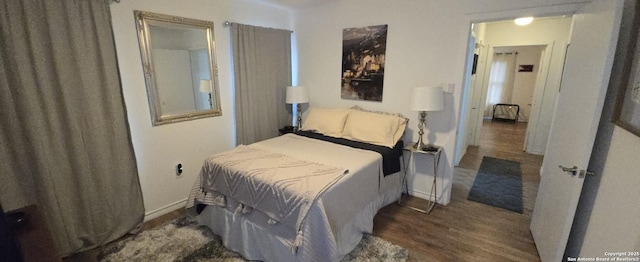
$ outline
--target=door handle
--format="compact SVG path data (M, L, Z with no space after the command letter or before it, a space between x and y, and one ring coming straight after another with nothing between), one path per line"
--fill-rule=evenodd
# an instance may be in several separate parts
M559 169L560 167L564 173L565 172L569 173L573 176L577 175L579 171L577 166L570 167L566 167L562 165L559 165Z
M570 167L566 167L561 165L559 165L559 169L560 167L564 173L565 172L569 173L573 176L579 175L579 178L585 178L586 174L587 175L593 176L596 175L595 172L590 171L586 170L579 170L577 166Z

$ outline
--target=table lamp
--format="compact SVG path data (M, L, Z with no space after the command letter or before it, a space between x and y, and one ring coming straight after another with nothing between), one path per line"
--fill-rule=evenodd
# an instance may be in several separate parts
M296 131L301 129L301 124L302 120L301 115L301 103L308 103L309 101L307 88L303 86L288 86L286 89L286 104L297 104L296 112L297 114L297 120Z
M443 110L444 106L443 90L442 87L416 87L412 89L410 105L410 109L413 111L420 111L420 117L418 125L419 131L419 136L418 140L413 147L418 150L421 150L426 147L423 141L424 128L426 120L426 111L439 111Z

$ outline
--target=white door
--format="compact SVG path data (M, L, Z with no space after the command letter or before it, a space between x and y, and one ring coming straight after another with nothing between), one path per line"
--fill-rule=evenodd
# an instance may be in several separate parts
M472 138L468 144L479 146L480 144L485 109L486 107L487 93L493 55L494 46L490 44L480 47L480 52L476 74L475 87L473 90L472 101L472 110L470 116L474 118L474 126L472 128L472 134L469 134Z
M476 39L472 34L469 39L467 53L468 57L467 58L464 81L463 86L463 90L468 90L462 92L461 107L458 119L458 128L456 134L456 141L455 150L454 165L459 165L469 143L468 142L466 132L469 115L469 110L471 102L470 95L472 87L475 82L475 77L471 75L473 65L473 61Z
M611 1L607 0L588 3L574 16L574 25L570 44L566 58L560 93L556 104L556 108L541 172L541 180L530 227L536 245L542 261L550 261L557 262L562 260L584 180L561 170L558 165L570 167L577 166L579 171L586 169L592 149L609 80L621 16L622 0Z

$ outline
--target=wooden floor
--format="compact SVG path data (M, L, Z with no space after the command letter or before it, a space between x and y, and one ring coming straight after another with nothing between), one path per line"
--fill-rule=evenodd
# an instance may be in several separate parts
M381 209L374 219L374 235L410 250L410 261L540 261L529 230L530 219L539 182L539 170L542 160L541 156L530 155L522 152L526 123L510 123L485 121L480 146L469 147L459 166L455 170L451 201L448 206L437 206L431 214L427 215L393 204ZM468 194L483 156L489 156L521 162L523 178L523 194L524 214L521 214L466 200ZM184 215L183 208L143 224L142 230L158 227L177 217ZM98 249L65 258L64 261L97 261ZM427 201L409 196L406 203L411 205L425 206Z
M539 170L543 157L523 153L522 148L527 123L498 122L484 121L480 146L469 147L459 166L455 170L451 201L448 206L437 206L431 214L427 215L393 204L382 209L375 217L373 234L410 250L410 261L540 261L529 230L530 220L539 181ZM517 213L467 200L467 196L483 157L488 156L521 162L523 178L523 196L524 214ZM427 205L425 200L410 197L411 205Z

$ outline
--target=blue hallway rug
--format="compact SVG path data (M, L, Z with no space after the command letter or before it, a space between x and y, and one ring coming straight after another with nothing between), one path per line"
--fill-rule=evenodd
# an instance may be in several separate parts
M522 190L522 176L519 162L489 157L485 156L482 161L476 177L470 191L467 199L473 201L501 208L519 213L523 213Z

